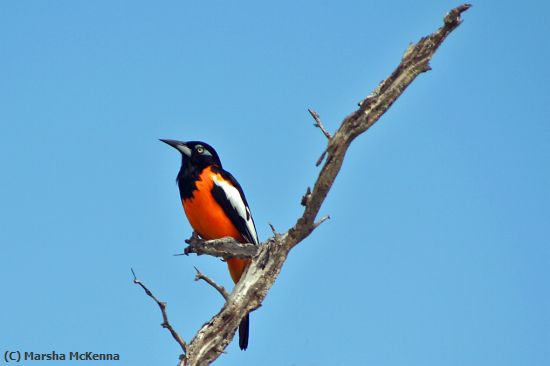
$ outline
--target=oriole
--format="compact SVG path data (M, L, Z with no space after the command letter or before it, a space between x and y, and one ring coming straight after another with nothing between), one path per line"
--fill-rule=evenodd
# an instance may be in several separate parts
M192 227L199 236L206 240L216 239L224 237L231 237L240 242L259 243L255 226L250 209L241 186L231 174L223 169L220 159L215 149L206 143L198 141L180 142L182 141L160 139L162 141L178 150L182 157L181 167L176 179L185 213ZM250 260L235 259L227 259L228 268L233 282L237 284ZM239 345L242 350L247 349L249 334L249 313L241 321L239 328Z

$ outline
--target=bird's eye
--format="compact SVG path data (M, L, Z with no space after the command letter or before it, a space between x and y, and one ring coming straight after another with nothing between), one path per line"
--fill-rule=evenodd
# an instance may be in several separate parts
M204 147L203 147L199 145L199 146L196 147L196 150L199 154L203 154L204 150Z

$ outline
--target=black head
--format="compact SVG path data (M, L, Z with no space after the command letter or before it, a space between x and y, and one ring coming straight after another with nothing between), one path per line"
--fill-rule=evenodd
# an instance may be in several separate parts
M191 141L185 142L173 140L161 139L159 140L177 149L182 154L182 165L191 165L199 169L199 171L208 166L213 165L218 165L221 169L222 165L219 156L212 146L206 143L199 141Z

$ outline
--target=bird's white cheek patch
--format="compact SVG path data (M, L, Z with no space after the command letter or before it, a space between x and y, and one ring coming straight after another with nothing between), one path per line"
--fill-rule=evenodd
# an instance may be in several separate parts
M190 148L184 145L177 145L177 147L176 148L188 157L190 157L192 152Z

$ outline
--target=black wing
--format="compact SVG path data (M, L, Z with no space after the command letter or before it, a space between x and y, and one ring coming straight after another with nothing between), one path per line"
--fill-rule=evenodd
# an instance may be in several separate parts
M211 192L215 200L222 208L224 212L229 218L233 224L245 239L249 242L255 244L259 244L256 230L254 222L247 202L243 191L240 185L234 177L229 172L217 167L213 167L212 171L219 174L224 179L213 178L214 184Z

